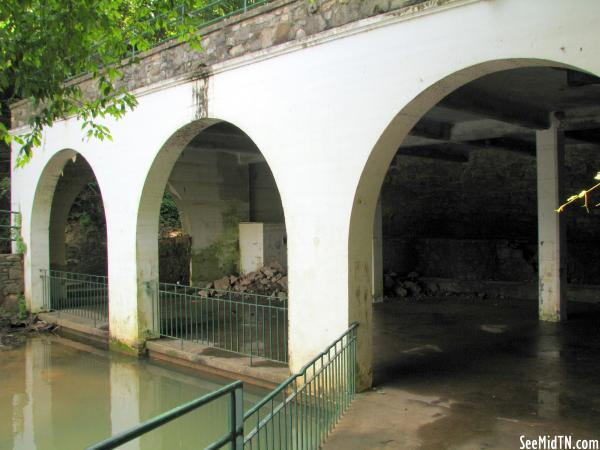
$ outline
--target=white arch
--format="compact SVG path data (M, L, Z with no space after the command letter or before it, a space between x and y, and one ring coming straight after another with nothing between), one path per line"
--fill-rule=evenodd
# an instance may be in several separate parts
M175 131L166 141L155 156L150 168L145 177L137 213L136 230L136 254L138 305L138 322L141 328L151 330L156 324L152 322L153 314L153 296L156 295L155 288L159 278L158 267L158 242L157 237L159 228L160 206L164 191L172 171L180 155L193 138L207 128L218 123L227 121L212 118L194 120ZM181 215L184 209L179 209ZM247 137L252 140L251 136Z
M359 329L359 376L364 387L372 383L372 342L371 333L372 307L370 303L371 295L371 265L373 221L380 191L390 164L400 145L420 118L445 97L460 87L485 75L505 70L532 67L566 67L577 70L581 70L555 61L533 58L529 59L520 58L516 59L490 60L457 71L448 75L425 89L404 106L385 127L383 132L370 152L359 181L353 201L349 227L348 253L348 272L353 275L348 277L349 309L349 322L357 321L363 325Z
M288 239L290 306L290 367L296 371L345 329L349 321L360 316L367 308L349 307L349 298L359 299L371 286L359 280L368 277L370 262L363 259L361 230L368 228L360 217L372 218L373 196L377 192L391 151L384 150L387 140L398 141L434 101L455 88L487 72L521 66L526 62L568 66L592 73L600 73L600 48L596 20L600 13L600 2L593 0L568 1L562 0L456 0L411 16L399 16L392 12L330 30L302 40L236 58L212 67L206 79L184 78L149 87L140 94L138 108L118 122L107 121L115 141L86 143L86 154L103 188L108 233L111 310L120 323L111 322L111 335L133 347L143 340L145 331L138 326L137 300L142 280L153 278L145 273L138 277L138 228L146 225L138 219L156 206L156 199L140 208L146 181L161 147L173 137L173 130L184 130L202 114L235 124L252 138L267 160L277 184L283 205ZM13 171L13 209L23 208L25 221L32 204L31 183L41 174L40 164L48 155L38 153L23 172ZM75 148L81 140L80 123L72 117L46 131L48 149ZM368 366L364 371L365 386L370 378Z
M69 160L84 159L92 171L93 177L98 181L100 193L102 198L102 188L90 163L80 152L68 148L57 151L46 161L37 180L37 184L34 192L29 217L25 228L29 235L25 257L25 296L28 307L33 313L42 310L43 292L43 286L40 276L41 270L50 270L50 235L52 211L52 205L59 179L62 175L63 169Z

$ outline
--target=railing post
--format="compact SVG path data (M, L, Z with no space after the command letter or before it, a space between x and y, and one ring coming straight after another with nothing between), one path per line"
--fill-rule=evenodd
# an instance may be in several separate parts
M47 281L46 269L41 269L40 272L40 276L42 280L42 294L43 298L42 301L43 303L43 307L45 311L49 310L48 305Z
M159 280L156 280L155 285L153 291L152 299L153 303L152 309L153 323L153 332L160 336L160 284Z
M243 450L244 442L244 438L243 427L244 423L243 402L243 385L239 385L231 392L230 401L230 427L232 450Z

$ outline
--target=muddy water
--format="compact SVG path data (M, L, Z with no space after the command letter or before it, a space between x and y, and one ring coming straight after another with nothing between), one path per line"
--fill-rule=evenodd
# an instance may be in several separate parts
M176 370L154 363L105 352L59 338L37 337L27 341L26 345L14 350L0 352L0 449L80 449L128 428L159 413L205 394L227 384L227 380L211 378L182 370ZM183 417L121 448L138 449L174 449L203 448L226 432L228 407L225 399L221 399L200 410ZM263 396L265 392L244 387L245 407L249 407Z

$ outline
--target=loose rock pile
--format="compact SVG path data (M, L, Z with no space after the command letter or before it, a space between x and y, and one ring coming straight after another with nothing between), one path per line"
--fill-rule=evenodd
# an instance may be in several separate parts
M28 334L33 333L43 333L53 331L55 326L39 319L36 315L30 315L24 318L20 318L16 315L0 315L0 351L7 350L17 347L25 342Z
M207 285L205 290L201 291L200 295L207 296L212 296L217 293L211 291L214 290L220 291L228 291L252 293L275 297L279 299L283 299L287 298L288 278L283 268L277 263L272 263L263 267L256 271L243 275L231 275L218 279Z
M425 292L425 286L419 279L419 274L415 272L410 273L404 277L400 277L397 273L393 272L384 274L384 292L387 297L393 297L402 298L419 296Z

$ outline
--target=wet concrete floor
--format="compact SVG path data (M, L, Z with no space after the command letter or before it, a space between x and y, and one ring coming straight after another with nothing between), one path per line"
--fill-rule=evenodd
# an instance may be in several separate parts
M81 449L138 424L142 421L213 391L231 381L157 363L108 352L59 337L31 337L22 347L0 351L0 449L55 450ZM228 397L224 397L198 410L180 418L120 448L127 449L180 449L203 448L226 433L229 415ZM266 391L244 386L244 407L248 408L265 395Z
M589 304L570 308L570 320L563 324L539 323L536 318L537 305L521 300L484 300L465 297L442 297L375 305L374 330L375 386L373 390L359 395L326 443L323 449L518 449L521 445L520 437L567 435L575 439L600 439L600 312Z

